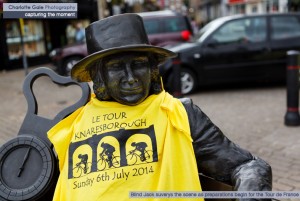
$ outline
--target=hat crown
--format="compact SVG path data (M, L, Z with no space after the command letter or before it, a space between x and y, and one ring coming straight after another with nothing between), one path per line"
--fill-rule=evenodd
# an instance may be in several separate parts
M157 61L158 65L164 62L168 59L176 56L175 52L160 47L152 46L149 42L144 26L143 19L139 15L131 13L116 15L95 22L89 25L86 29L86 42L88 53L88 55L74 65L71 71L71 77L80 82L87 82L91 81L91 77L89 69L94 68L96 62L108 56L128 51L141 52L146 54L151 53Z
M142 17L136 14L122 14L120 15L112 16L93 23L89 25L86 29L86 40L88 53L90 54L107 49L112 48L125 46L136 45L145 45L145 44L149 45L149 41L145 30L143 22Z

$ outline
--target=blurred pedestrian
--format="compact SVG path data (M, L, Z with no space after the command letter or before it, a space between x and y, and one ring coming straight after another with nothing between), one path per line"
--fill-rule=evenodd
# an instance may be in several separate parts
M78 42L83 42L85 39L85 31L81 22L77 22L79 23L76 23L75 28L76 28L75 37L75 41Z
M75 41L75 35L76 31L74 26L73 24L69 24L68 26L67 24L66 31L67 40L68 44L73 44Z

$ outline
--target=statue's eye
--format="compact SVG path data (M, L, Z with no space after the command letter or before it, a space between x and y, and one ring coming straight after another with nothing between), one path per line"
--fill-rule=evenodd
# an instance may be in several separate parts
M144 67L148 66L148 61L143 59L138 59L140 60L134 60L132 63L133 66L136 67L141 67L146 66Z
M133 65L142 65L144 63L140 61L135 61L134 60Z
M119 62L115 62L113 63L109 63L105 66L110 70L117 70L121 68L122 66Z

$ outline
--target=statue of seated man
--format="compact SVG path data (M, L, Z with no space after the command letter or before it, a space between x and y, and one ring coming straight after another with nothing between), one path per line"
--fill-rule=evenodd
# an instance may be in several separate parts
M232 185L236 191L272 191L272 176L271 167L264 161L230 141L214 123L188 98L179 99L175 98L164 90L159 73L158 66L177 54L163 48L150 45L143 24L142 18L135 14L120 14L91 23L86 29L86 39L89 55L77 63L71 71L71 77L80 82L93 82L93 93L88 103L74 112L56 125L48 132L48 136L52 143L58 156L60 173L53 200L58 201L70 200L75 201L130 200L130 192L139 191L201 191L201 182L198 177L200 172L219 181ZM83 173L78 177L74 177L74 168L78 162L78 154L88 154L89 171ZM99 155L104 151L101 145L104 141L114 147L114 151L110 161L101 159ZM144 144L142 152L131 146L135 143ZM192 200L203 200L203 198L197 198ZM191 200L188 198L180 200Z

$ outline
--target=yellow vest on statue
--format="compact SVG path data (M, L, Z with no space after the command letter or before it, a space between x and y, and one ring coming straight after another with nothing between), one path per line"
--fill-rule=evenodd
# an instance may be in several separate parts
M88 103L57 124L48 132L48 136L54 146L59 159L60 176L55 190L54 201L91 201L130 200L130 192L139 191L201 191L196 162L190 132L187 114L180 101L163 91L158 95L151 95L143 102L136 106L127 106L116 102L100 101L93 95ZM152 198L145 198L141 200L161 200ZM201 198L192 200L204 200Z

